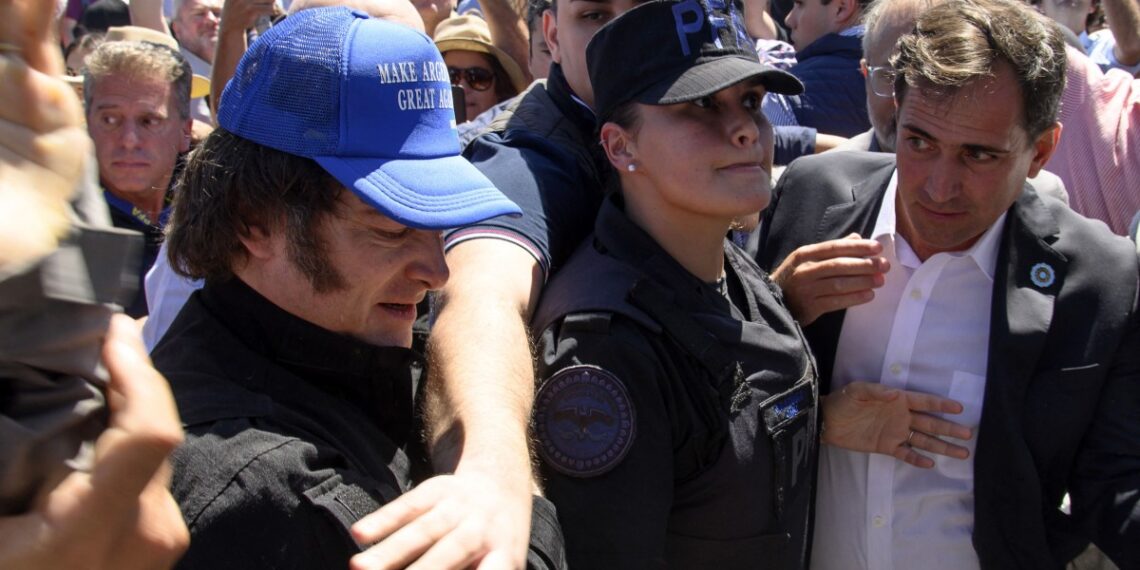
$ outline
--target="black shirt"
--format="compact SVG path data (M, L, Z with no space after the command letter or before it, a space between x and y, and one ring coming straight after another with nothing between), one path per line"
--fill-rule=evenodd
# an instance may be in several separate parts
M350 557L361 550L347 532L352 523L404 492L410 485L408 459L397 443L409 435L414 354L407 349L374 347L320 328L279 309L236 278L224 283L210 283L192 296L152 355L156 366L170 381L186 432L186 441L172 456L174 472L172 490L192 534L191 546L179 567L186 568L346 568Z
M281 310L236 278L223 283L211 282L194 293L153 352L154 365L169 379L186 432L186 442L171 456L174 469L172 489L193 538L179 568L347 568L349 558L362 550L348 534L352 524L410 488L412 481L407 449L416 449L412 400L422 364L416 352L398 347L377 347L321 328ZM528 567L536 570L564 567L562 539L553 507L546 499L535 497Z

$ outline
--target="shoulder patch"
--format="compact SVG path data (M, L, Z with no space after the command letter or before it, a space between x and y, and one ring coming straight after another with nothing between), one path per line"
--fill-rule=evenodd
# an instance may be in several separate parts
M594 366L577 365L561 369L544 383L536 396L535 411L535 427L539 454L548 465L559 472L573 477L590 477L600 475L612 469L622 461L632 446L636 435L636 413L624 384L611 372Z

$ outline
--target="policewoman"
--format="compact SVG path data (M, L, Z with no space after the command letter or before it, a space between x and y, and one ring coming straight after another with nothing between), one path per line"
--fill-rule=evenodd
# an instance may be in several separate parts
M540 385L535 402L534 423L547 495L559 508L570 568L803 568L816 445L817 391L814 364L801 333L766 275L725 236L735 220L761 211L769 200L774 133L759 108L765 93L799 94L803 86L792 76L759 63L732 4L687 0L650 2L633 9L601 28L588 46L587 57L602 147L620 178L620 189L605 199L591 235L549 285L531 325L540 336Z

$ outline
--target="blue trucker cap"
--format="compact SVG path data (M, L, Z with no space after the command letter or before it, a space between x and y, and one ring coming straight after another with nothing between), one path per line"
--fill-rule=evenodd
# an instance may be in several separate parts
M359 197L385 215L411 228L442 229L462 226L503 214L521 214L521 210L460 154L449 75L435 44L423 33L343 7L307 9L290 15L265 33L246 52L223 93L217 119L221 127L241 137L287 153L312 159Z

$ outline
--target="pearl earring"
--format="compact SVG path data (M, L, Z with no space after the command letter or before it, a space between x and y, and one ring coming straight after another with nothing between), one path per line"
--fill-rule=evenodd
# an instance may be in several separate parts
M628 172L632 172L631 173L636 171L636 165L633 163L627 164L627 168Z

